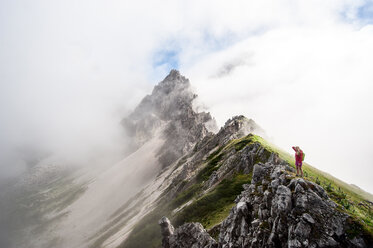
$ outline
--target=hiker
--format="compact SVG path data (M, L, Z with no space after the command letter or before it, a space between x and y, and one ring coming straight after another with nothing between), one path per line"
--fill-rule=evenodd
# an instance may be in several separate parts
M300 146L294 146L296 147L292 147L295 152L295 163L297 172L297 176L299 176L303 177L302 162L304 159L304 155L303 151L298 147Z

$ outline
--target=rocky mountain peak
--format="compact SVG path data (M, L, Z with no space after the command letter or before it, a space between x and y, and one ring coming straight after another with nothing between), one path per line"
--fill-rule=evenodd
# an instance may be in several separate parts
M155 86L152 94L154 94L158 92L162 92L163 93L168 94L174 90L179 90L183 88L189 88L190 84L189 79L181 75L179 71L175 70L171 70L169 74L165 77L165 79Z
M166 121L174 119L177 119L179 115L185 114L185 112L192 110L192 102L197 96L191 89L189 80L183 76L176 70L172 70L166 78L154 86L153 90L151 94L144 97L140 103L135 109L133 113L128 118L134 119L138 119L145 118L149 115L154 115L162 120Z
M191 103L192 100L197 97L195 94L193 94L190 88L190 80L185 77L181 75L178 71L174 70L172 70L167 77L154 87L152 94L153 97L160 97L164 98L168 96L172 98L177 97L182 97L186 102Z
M246 117L242 115L238 115L240 116L235 116L228 120L226 122L222 128L221 128L217 134L217 138L218 136L220 140L220 143L224 143L230 140L231 139L235 139L240 138L250 133L254 133L263 137L266 137L265 131L253 120Z
M160 152L160 159L165 166L169 164L181 156L185 153L208 133L207 126L214 122L210 113L194 111L192 103L197 96L191 89L189 80L183 76L176 70L171 70L168 76L154 87L152 94L145 96L135 110L127 117L121 121L128 135L134 139L132 143L136 143L135 149L151 139L159 130L163 130L163 137L166 141Z

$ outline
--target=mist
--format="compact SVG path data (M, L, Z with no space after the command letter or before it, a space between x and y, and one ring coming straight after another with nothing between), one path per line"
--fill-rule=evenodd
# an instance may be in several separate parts
M241 42L230 48L212 55L194 66L189 73L194 76L193 80L206 106L211 106L211 112L217 119L220 125L233 114L243 114L257 121L268 133L272 138L272 142L292 154L291 146L299 145L307 155L306 162L345 181L359 186L371 192L373 188L371 181L372 165L370 148L373 144L373 136L370 128L373 124L373 118L370 114L373 110L371 95L373 91L373 73L369 65L373 54L373 50L370 45L373 41L373 27L357 30L350 27L340 26L337 31L328 29L324 30L306 29L278 29Z
M369 148L373 145L371 86L373 75L371 69L373 50L372 1L366 1L254 1L215 1L213 5L199 1L135 1L68 1L58 2L17 0L0 2L0 180L18 175L44 158L53 155L79 166L89 166L91 160L103 164L120 157L127 143L120 122L170 69L177 68L189 79L199 95L200 104L208 108L221 125L233 115L242 114L253 119L267 131L274 143L288 150L291 145L300 145L307 155L307 162L346 181L373 192L372 173Z

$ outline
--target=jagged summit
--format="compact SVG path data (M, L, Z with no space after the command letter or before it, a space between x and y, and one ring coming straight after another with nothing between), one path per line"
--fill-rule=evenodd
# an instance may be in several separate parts
M152 95L159 96L163 96L171 94L169 93L173 93L177 92L180 93L185 90L190 91L190 80L180 74L180 72L176 70L172 70L169 74L169 75L165 77L165 79L155 86L152 92Z
M165 80L174 80L180 78L186 79L185 77L181 75L179 71L175 69L172 69L169 74L170 75L166 76Z
M147 115L152 114L158 117L163 120L168 120L183 112L192 107L192 101L198 96L193 93L190 87L190 83L188 79L183 76L181 76L179 72L173 69L168 76L154 87L152 93L144 97L140 103L133 112L128 118L135 119L140 119Z
M236 134L237 137L241 137L250 133L254 133L263 137L266 137L265 131L253 120L246 117L242 115L237 115L239 116L235 116L228 120L226 122L219 132L221 132L225 130L225 132L230 132L233 134L237 132L239 132L240 133Z
M202 139L209 132L207 126L212 124L216 125L214 120L209 113L203 112L198 113L193 110L193 101L197 96L191 89L189 80L183 76L176 70L172 70L166 78L156 85L151 94L146 96L129 116L123 119L122 123L125 129L136 145L135 149L151 139L158 131L163 130L163 136L166 141L160 152L160 161L166 166L188 151L194 144Z
M165 78L162 82L163 83L170 82L189 83L189 79L188 79L182 75L180 73L178 70L172 69L168 75Z

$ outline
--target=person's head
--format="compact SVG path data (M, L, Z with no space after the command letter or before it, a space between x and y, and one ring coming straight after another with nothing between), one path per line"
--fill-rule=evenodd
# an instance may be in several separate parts
M297 151L301 151L300 150L299 146L297 146L295 147Z

